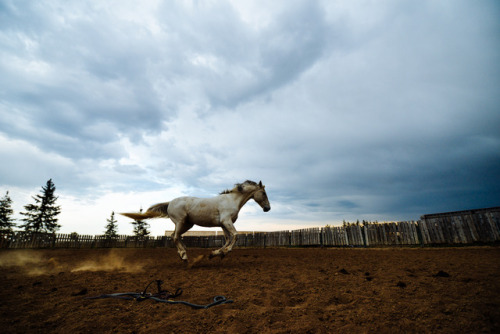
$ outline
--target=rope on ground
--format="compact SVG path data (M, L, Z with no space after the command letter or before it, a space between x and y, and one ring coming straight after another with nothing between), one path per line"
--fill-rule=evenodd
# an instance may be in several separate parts
M195 309L207 309L213 306L230 303L233 303L233 300L229 300L225 297L220 295L213 298L213 302L209 304L205 305L201 305L188 302L184 301L180 301L172 300L172 298L176 298L182 294L183 290L179 287L174 294L160 288L163 282L164 281L158 280L154 280L147 285L143 292L138 293L134 292L117 293L109 294L105 294L98 296L92 297L88 297L85 299L95 299L112 298L130 300L135 300L139 302L150 299L159 302L171 304L181 304L189 306ZM158 292L153 294L147 292L147 290L152 283L156 282L157 286Z

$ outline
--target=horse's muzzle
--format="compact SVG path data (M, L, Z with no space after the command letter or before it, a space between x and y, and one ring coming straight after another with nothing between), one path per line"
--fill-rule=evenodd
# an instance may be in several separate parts
M267 206L263 208L263 211L266 212L270 211L272 209L268 206Z

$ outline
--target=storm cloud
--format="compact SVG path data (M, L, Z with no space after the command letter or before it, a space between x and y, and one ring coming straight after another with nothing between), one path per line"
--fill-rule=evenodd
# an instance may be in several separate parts
M51 177L54 181L63 205L62 230L99 234L110 211L127 211L125 204L137 203L135 209L180 195L210 196L247 179L264 182L274 209L265 215L253 204L244 209L244 229L263 230L335 224L345 219L394 220L418 219L421 214L500 205L500 7L496 1L387 1L374 3L370 1L250 1L175 1L37 2L1 1L0 14L0 191L10 190L18 212L33 193Z

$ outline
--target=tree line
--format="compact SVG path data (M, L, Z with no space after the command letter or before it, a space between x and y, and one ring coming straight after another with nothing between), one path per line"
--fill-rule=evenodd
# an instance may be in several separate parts
M0 232L5 233L10 233L14 232L14 228L18 228L26 232L39 233L55 233L62 227L58 223L58 216L61 212L61 207L55 203L58 198L55 194L56 188L52 180L53 179L49 179L36 196L31 196L34 202L24 206L25 211L19 213L25 217L21 219L21 224L17 225L13 217L14 213L12 206L13 202L8 191L0 200ZM107 219L104 235L108 237L113 238L118 236L118 226L114 211L112 211L110 218ZM132 221L134 228L134 235L142 237L150 235L149 224L141 220Z

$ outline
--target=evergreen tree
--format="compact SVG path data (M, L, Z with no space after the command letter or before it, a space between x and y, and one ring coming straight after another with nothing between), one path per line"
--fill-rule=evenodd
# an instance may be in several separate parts
M135 236L142 237L148 236L151 233L147 230L150 226L149 224L142 220L136 220L131 223L134 225L134 229L133 232ZM142 207L140 210L141 214L143 212Z
M55 233L61 226L56 222L58 221L57 216L61 211L60 206L55 205L55 201L59 198L54 195L56 188L51 178L49 179L44 187L43 186L41 191L42 195L39 194L33 197L35 204L29 204L24 207L27 212L19 212L26 217L21 220L26 224L19 226L25 229L25 231Z
M9 195L9 192L7 191L4 197L0 199L0 231L5 232L11 232L13 227L15 226L14 220L12 216L14 212L12 208L12 201Z
M115 214L113 210L110 217L110 219L107 219L108 224L106 226L106 230L104 235L109 238L114 238L118 236L117 231L117 221L114 216Z

